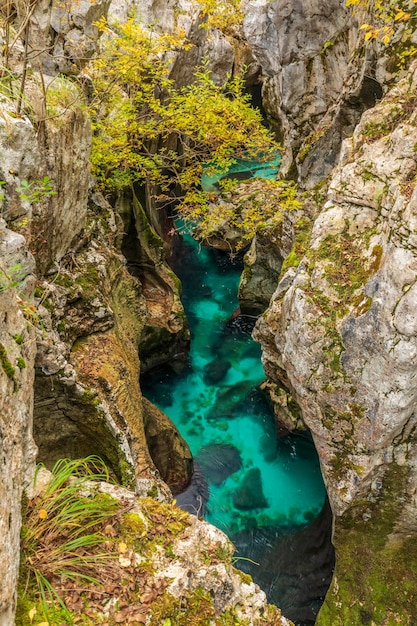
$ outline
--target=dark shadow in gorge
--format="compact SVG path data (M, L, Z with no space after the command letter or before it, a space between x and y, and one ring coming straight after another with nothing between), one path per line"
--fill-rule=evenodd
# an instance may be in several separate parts
M279 606L285 616L292 620L298 626L312 626L319 611L331 582L335 562L334 549L331 542L332 526L332 513L327 497L322 511L318 517L307 527L300 530L284 532L280 529L272 528L255 528L241 532L233 539L238 554L260 564L260 566L246 560L237 561L237 566L243 571L250 574L265 592L269 601Z

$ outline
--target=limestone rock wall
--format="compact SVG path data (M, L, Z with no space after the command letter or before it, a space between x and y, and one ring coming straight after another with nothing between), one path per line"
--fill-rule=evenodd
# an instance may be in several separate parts
M32 438L32 412L35 416L34 433L39 446L38 460L51 465L60 457L97 453L105 458L115 476L141 493L169 501L172 497L149 453L143 422L138 349L149 312L140 281L131 274L120 250L123 226L110 205L94 191L90 173L91 123L82 105L81 89L64 76L52 77L47 72L76 74L90 55L82 43L90 38L94 49L97 33L91 23L105 12L108 2L73 2L63 16L64 3L37 2L28 29L29 69L20 111L17 91L24 68L25 51L20 40L10 49L3 45L1 61L13 68L17 77L9 92L0 95L0 207L4 220L0 225L0 407L0 448L4 463L1 476L0 528L2 532L0 610L0 626L12 626L14 621L22 495L32 479L37 449ZM172 279L170 289L178 320L174 332L188 333L178 296L178 284ZM190 458L185 454L183 467L178 460L176 479L186 484L190 475ZM9 16L15 29L22 28L27 6L17 2L17 15ZM33 47L48 47L48 54L32 57ZM46 104L44 89L51 96ZM40 75L38 60L44 64Z
M110 4L110 0L97 0L93 3L89 0L66 0L62 2L55 0L41 0L36 2L30 17L29 46L30 56L40 61L44 72L48 75L54 76L59 73L76 76L98 50L99 31L95 24L100 18L106 15ZM27 14L27 10L19 16L22 22Z
M27 252L24 238L8 229L2 218L0 224L0 454L1 462L0 499L0 574L1 578L0 595L0 626L13 626L16 601L16 591L19 563L19 554L21 519L21 506L24 489L29 485L33 478L36 449L32 433L33 380L35 349L34 327L30 317L32 313L28 299L34 283L34 260ZM18 293L15 286L20 283L20 288Z
M144 2L140 0L112 0L109 10L109 21L125 21L128 15L135 14L137 19L146 26L159 32L168 33L180 28L186 34L193 46L189 51L180 53L174 61L171 75L178 85L188 84L192 81L195 68L205 59L213 80L221 84L225 82L228 73L233 72L234 56L231 40L218 30L201 28L202 18L198 4L190 0L148 0Z
M169 246L157 233L157 228L166 229L166 224L163 224L158 211L148 205L148 214L145 210L146 200L142 204L132 189L120 196L116 204L117 214L122 217L124 234L120 245L126 260L130 273L140 281L142 295L146 304L147 312L146 321L143 326L140 343L141 373L159 365L168 363L181 369L187 359L190 337L188 325L180 298L180 282L167 264L166 259ZM168 225L173 229L172 217L169 219ZM160 223L152 227L151 220Z
M409 602L400 581L402 575L412 584L416 553L409 547L415 542L417 433L415 365L417 342L415 304L417 195L415 191L417 158L415 148L417 141L415 103L417 74L415 65L409 74L374 108L364 114L352 137L344 141L339 164L332 176L325 204L304 241L304 253L282 277L268 310L258 323L256 335L263 345L263 361L267 375L274 383L283 385L298 404L315 441L335 520L336 571L332 587L317 624L356 624L381 623L391 615L404 623L415 621L415 595L412 591ZM409 573L405 574L399 566L407 552ZM348 599L357 598L358 605Z
M342 139L351 134L363 111L372 106L382 94L384 84L389 78L383 62L377 58L384 57L383 49L370 46L365 50L363 46L363 34L358 29L358 12L354 18L343 0L312 0L308 2L281 0L247 0L243 3L245 15L243 30L248 44L262 71L263 85L262 94L263 104L285 148L280 175L299 179L305 186L312 186L327 176L337 161Z
M1 151L0 180L5 182L2 206L5 219L13 227L27 236L31 251L35 254L38 270L42 273L54 263L59 262L86 224L87 216L87 202L90 184L89 162L91 147L91 126L88 116L76 102L69 110L57 108L56 115L38 129L36 119L16 116L16 102L9 98L1 102L0 139ZM34 98L40 94L31 84L27 98ZM49 184L42 183L46 176ZM73 183L74 179L78 181L77 187Z

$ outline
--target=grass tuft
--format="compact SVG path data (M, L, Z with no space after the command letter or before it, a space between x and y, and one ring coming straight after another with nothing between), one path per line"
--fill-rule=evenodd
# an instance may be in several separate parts
M73 623L71 613L66 606L61 592L68 582L82 591L86 586L100 585L103 578L112 566L113 555L106 550L104 545L108 538L103 531L106 523L119 509L118 503L107 496L99 494L92 489L92 481L109 481L109 475L104 463L97 457L91 456L80 460L60 459L54 466L51 479L43 492L27 503L26 517L22 530L21 553L21 570L25 576L25 590L30 589L32 598L34 588L45 618L48 623L54 623L57 612L64 616L69 625Z

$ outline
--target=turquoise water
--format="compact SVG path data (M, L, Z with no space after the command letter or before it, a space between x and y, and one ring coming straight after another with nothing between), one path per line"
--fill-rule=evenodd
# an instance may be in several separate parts
M231 178L254 178L275 179L281 162L281 156L278 152L275 158L266 162L262 162L242 159L236 159L236 161L229 169L226 173L219 173L214 176L209 176L205 173L202 174L201 184L203 191L215 191L217 188L216 184L224 177Z
M250 336L254 320L245 316L231 317L238 306L236 294L242 266L240 262L232 263L226 254L201 247L193 238L185 234L174 267L183 284L182 300L191 328L192 340L188 367L179 375L169 371L158 371L146 376L142 383L143 393L171 418L187 441L209 484L210 492L206 518L233 538L237 533L256 527L292 528L304 526L318 515L324 502L325 490L314 445L307 437L293 436L277 440L272 411L258 387L264 379L259 347Z

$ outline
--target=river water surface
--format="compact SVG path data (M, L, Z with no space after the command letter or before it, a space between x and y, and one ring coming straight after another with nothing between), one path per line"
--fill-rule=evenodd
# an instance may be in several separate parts
M189 235L184 235L172 267L182 281L182 300L190 325L192 339L188 365L179 375L170 370L159 370L147 375L142 382L143 393L170 417L188 443L209 485L210 494L205 518L227 533L237 546L241 555L255 557L264 553L270 544L292 536L315 519L323 507L325 490L314 445L307 436L289 436L283 439L277 438L272 410L258 388L265 377L261 362L260 346L250 338L254 320L246 316L232 317L238 306L237 289L242 268L241 260L231 260L227 254L202 247ZM262 569L262 563L250 571L256 580ZM261 545L254 549L257 540Z

